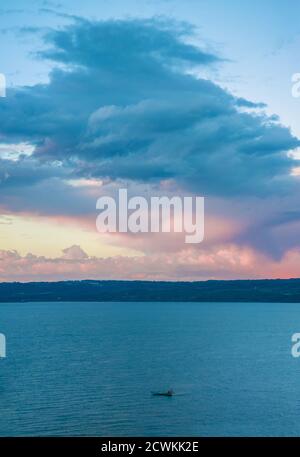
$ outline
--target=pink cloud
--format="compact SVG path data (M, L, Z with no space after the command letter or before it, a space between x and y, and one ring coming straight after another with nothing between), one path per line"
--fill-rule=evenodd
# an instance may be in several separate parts
M76 260L80 261L81 260L88 259L88 256L79 245L74 245L72 246L64 249L62 258L66 260L72 260L76 261Z
M284 278L300 276L300 250L291 250L278 262L269 259L250 248L242 248L233 244L220 246L200 251L191 247L180 252L157 253L140 257L131 257L121 256L106 258L90 257L78 246L72 246L64 250L62 256L53 259L29 254L22 256L15 251L0 251L0 281L36 281L45 280L50 281L72 279L138 279L161 280L194 280L217 279L280 277Z

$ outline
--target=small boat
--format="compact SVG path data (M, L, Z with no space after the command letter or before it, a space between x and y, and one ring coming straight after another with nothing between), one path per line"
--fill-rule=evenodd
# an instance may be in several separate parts
M174 391L171 389L166 392L152 392L152 395L157 396L165 396L170 397L174 395Z

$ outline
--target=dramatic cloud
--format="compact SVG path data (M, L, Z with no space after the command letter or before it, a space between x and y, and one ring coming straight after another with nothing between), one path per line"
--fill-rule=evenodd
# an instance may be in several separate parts
M113 193L125 182L132 194L153 191L205 195L207 230L204 244L186 250L180 237L112 236L112 244L136 248L147 257L99 259L88 256L77 244L65 250L61 258L49 259L31 254L22 258L17 252L2 251L1 278L79 278L124 277L125 271L128 278L198 279L212 277L261 277L260 264L269 265L272 271L265 270L263 276L283 274L280 266L293 264L287 271L295 273L300 215L296 209L300 178L291 174L296 162L289 153L299 147L300 143L277 118L263 113L264 105L235 97L208 78L210 69L223 63L221 58L208 50L190 43L197 43L196 32L189 25L160 20L114 20L99 22L74 19L71 25L48 32L44 37L46 47L36 55L38 59L50 60L53 67L48 83L9 89L0 104L0 207L3 214L16 213L49 216L77 224L84 220L91 230L95 230L95 202L100 195Z
M34 156L37 160L63 164L74 176L161 182L164 178L173 179L180 188L211 195L261 195L292 190L295 179L289 176L294 162L286 153L297 147L300 142L274 118L248 111L261 106L233 96L212 82L201 77L202 69L220 61L217 56L188 43L192 30L186 25L153 20L128 20L99 22L79 21L63 29L49 32L45 38L48 49L38 54L41 59L49 59L64 67L53 70L48 84L11 90L8 97L0 106L1 135L5 142L27 141L35 146Z

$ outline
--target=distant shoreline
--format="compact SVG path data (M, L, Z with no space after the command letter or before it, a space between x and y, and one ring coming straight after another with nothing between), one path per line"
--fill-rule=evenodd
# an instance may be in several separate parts
M95 302L204 302L257 302L300 303L300 279L263 279L261 280L214 280L191 282L145 281L94 280L47 282L34 282L22 283L16 282L0 283L0 303L13 302Z

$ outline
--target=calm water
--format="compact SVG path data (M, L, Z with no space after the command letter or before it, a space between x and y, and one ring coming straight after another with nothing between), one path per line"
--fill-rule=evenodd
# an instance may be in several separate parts
M129 303L30 303L28 304L0 304L0 332L6 333L8 358L0 360L0 435L94 435L98 436L119 435L171 436L176 435L223 436L228 435L300 435L300 359L291 358L291 334L300 331L300 305L294 304ZM172 387L179 394L173 398L153 397L151 392Z

